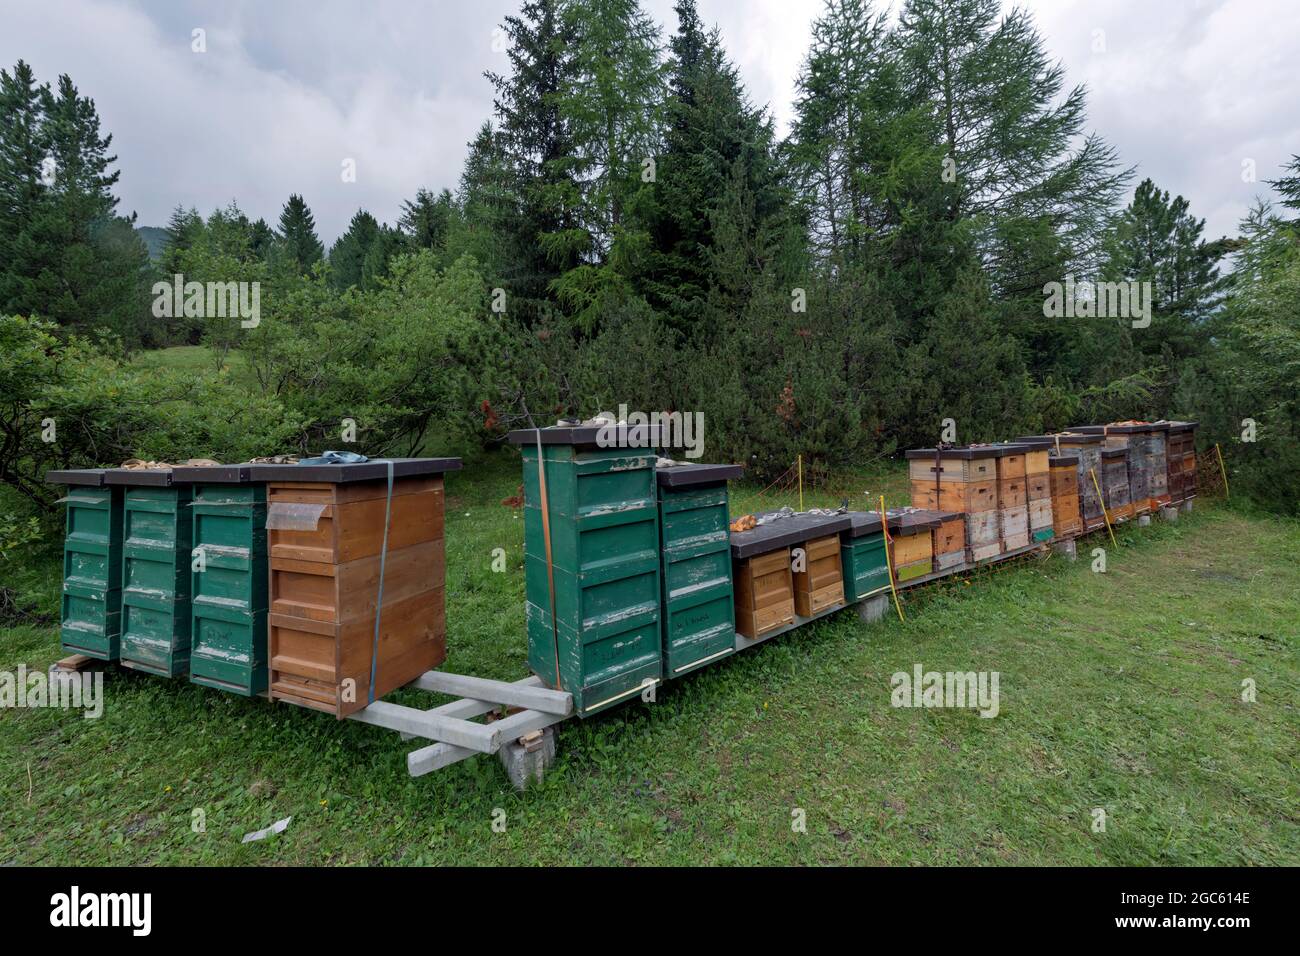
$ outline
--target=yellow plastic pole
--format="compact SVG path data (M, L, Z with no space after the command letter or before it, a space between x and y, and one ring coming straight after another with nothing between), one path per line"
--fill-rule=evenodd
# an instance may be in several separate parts
M1225 488L1225 497L1230 499L1230 493L1228 481L1226 474L1226 469L1221 452L1220 445L1216 443L1215 448L1220 466Z
M803 489L802 480L802 454L800 453L797 458L798 472L799 507L801 513L804 509Z
M1095 474L1095 468L1088 470L1091 476L1098 495L1103 514L1109 535L1113 546L1117 548L1117 543L1114 536L1113 531L1104 499Z
M883 494L879 496L880 512L882 524L882 531L885 544L886 564L891 590L897 613L901 622L905 621L898 596L892 569L892 557L889 550L890 536L888 530L887 516Z

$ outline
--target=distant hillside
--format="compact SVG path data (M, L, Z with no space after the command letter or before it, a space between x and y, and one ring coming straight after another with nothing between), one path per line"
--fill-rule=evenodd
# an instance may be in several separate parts
M140 226L134 229L146 245L151 260L156 261L160 258L166 242L166 232L164 228L151 226Z

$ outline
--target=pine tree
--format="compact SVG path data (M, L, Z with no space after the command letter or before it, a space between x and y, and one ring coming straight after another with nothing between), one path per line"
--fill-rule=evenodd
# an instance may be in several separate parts
M363 287L365 279L365 262L372 246L380 236L380 226L376 219L362 208L353 216L348 229L332 246L329 254L332 282L337 289L343 290L353 286Z
M316 233L314 216L301 195L292 194L283 206L278 225L278 237L287 258L294 266L300 276L310 272L312 266L323 258L324 248Z
M526 249L521 247L516 200L517 177L498 134L486 121L471 142L454 201L459 214L452 219L452 229L447 240L449 261L454 261L462 254L468 254L474 258L493 287L504 287L520 279L519 264L537 253L535 239ZM529 322L522 310L511 307L509 311L522 321Z
M20 59L11 73L0 68L0 312L25 313L30 309L32 285L35 278L35 260L40 255L30 234L24 235L47 197L42 182L42 165L48 150L48 135L42 124L42 88L37 88L34 74L29 65Z
M708 329L707 303L720 278L713 269L714 221L724 202L743 203L749 212L746 227L751 256L728 267L748 271L762 268L771 251L765 247L775 221L788 213L789 196L781 183L773 151L773 129L765 113L750 106L735 68L726 58L718 31L705 32L693 0L677 0L678 29L671 39L665 141L650 194L635 209L650 237L650 250L637 270L637 287L653 307L666 311L679 331L694 335Z
M484 157L499 150L511 173L510 200L517 211L500 225L509 229L518 258L513 267L500 276L511 294L511 312L525 323L534 320L549 294L551 281L576 266L588 251L585 234L579 229L578 209L580 198L570 121L561 111L561 96L574 82L577 26L571 18L561 16L559 0L526 0L518 16L505 17L502 27L509 41L509 74L485 73L495 90L494 108L498 127L492 143L476 140Z
M1149 329L1134 330L1133 341L1145 355L1162 358L1167 365L1178 363L1199 351L1206 344L1208 332L1206 321L1219 304L1221 287L1214 249L1202 238L1205 221L1191 216L1187 199L1159 190L1149 178L1140 183L1129 206L1118 216L1109 245L1109 259L1104 275L1108 279L1152 284L1152 323Z
M90 219L106 218L114 213L117 202L111 191L118 181L121 172L108 169L117 158L106 154L112 142L111 134L101 138L99 118L92 100L82 97L66 73L58 78L57 95L45 87L41 92L44 126L48 142L48 157L52 162L52 193L58 197L74 197L85 205L84 214Z
M1283 167L1285 175L1276 180L1267 181L1275 190L1279 194L1282 205L1300 214L1300 155L1293 155L1291 161ZM1294 224L1300 224L1299 217Z
M56 93L47 86L37 87L31 69L20 60L12 74L0 70L0 312L46 316L67 327L102 328L119 334L129 347L141 341L146 306L147 250L132 227L135 218L114 215L117 199L111 192L119 174L109 168L116 158L108 154L112 136L100 135L100 121L92 100L81 96L68 76L59 76Z
M956 178L947 215L953 220L976 219L995 225L1008 219L1047 220L1070 254L1066 267L1081 275L1095 273L1106 222L1129 172L1118 169L1115 151L1094 134L1085 135L1086 95L1081 85L1064 93L1065 68L1052 62L1028 12L1017 8L1002 16L999 0L907 0L895 35L910 96L932 103L945 152ZM1021 252L1014 243L989 260L995 293L1023 288Z
M410 240L414 248L426 248L441 252L445 246L452 219L456 211L450 190L444 189L436 196L427 189L422 188L417 191L415 199L404 201L398 225Z
M807 201L813 238L825 259L855 259L865 237L868 213L856 151L863 138L863 122L869 93L889 64L883 16L874 14L869 0L828 0L822 15L812 24L812 46L798 79L795 104L796 118L792 132L791 159Z
M559 90L558 108L570 131L581 198L580 225L587 235L592 256L597 260L609 252L632 195L639 190L647 165L659 153L661 112L664 90L664 68L660 58L659 28L634 0L570 0L562 15L577 38L571 74Z

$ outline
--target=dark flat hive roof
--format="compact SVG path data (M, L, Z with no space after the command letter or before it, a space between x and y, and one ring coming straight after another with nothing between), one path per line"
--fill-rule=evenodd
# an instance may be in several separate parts
M562 445L578 447L620 447L653 448L661 447L662 436L660 427L656 425L598 425L550 426L537 429L521 429L508 432L507 439L511 444L536 446L539 435L542 445Z
M836 515L796 514L744 532L731 532L732 558L741 560L805 542L812 539L826 536L848 530L853 526L848 512Z
M48 471L44 477L45 483L54 484L98 487L102 487L105 483L105 469L67 469Z
M1154 422L1132 425L1124 424L1091 425L1071 426L1069 431L1090 434L1135 434L1153 431L1167 431L1169 426L1168 422Z
M743 469L740 465L692 463L680 463L676 465L656 468L656 479L659 486L673 488L679 488L721 483L741 477Z
M855 511L847 513L852 525L842 533L845 537L855 538L881 532L883 525L878 512L864 512Z
M905 452L905 459L934 459L936 455L940 458L952 458L968 460L1001 457L1012 454L1022 453L1031 449L1028 445L1017 443L995 443L979 446L965 446L939 449L933 448L910 449Z
M173 484L171 468L144 468L138 469L112 468L105 470L105 483L112 485L126 485L142 487L169 487Z
M891 510L887 512L890 532L902 536L910 536L940 527L942 523L950 513L921 509L906 512Z

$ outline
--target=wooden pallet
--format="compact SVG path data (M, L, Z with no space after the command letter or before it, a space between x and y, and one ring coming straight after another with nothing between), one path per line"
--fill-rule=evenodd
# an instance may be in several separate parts
M512 683L430 670L408 685L417 689L456 696L458 700L426 709L377 701L346 716L350 719L402 733L404 739L420 738L431 743L408 754L408 771L414 778L481 753L495 754L505 745L564 720L574 713L572 694L545 687L536 675ZM502 719L483 723L475 720L504 708L520 708Z

